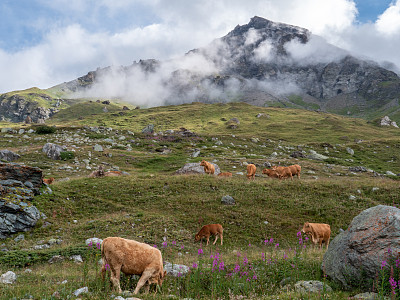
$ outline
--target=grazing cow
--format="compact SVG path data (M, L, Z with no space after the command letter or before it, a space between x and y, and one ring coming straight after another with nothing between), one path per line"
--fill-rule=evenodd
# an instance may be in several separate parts
M293 176L297 175L297 178L300 179L301 167L300 165L296 164L294 165L292 165L288 167L290 170Z
M48 185L52 184L54 181L55 180L54 177L51 177L48 179L43 178L43 182Z
M223 177L232 177L232 173L228 172L222 172L224 173L219 173L218 176Z
M303 227L302 232L308 235L310 235L313 243L315 246L318 242L320 250L322 246L323 241L326 245L326 248L328 248L330 237L331 232L330 225L321 223L312 223L306 222Z
M138 293L141 287L145 285L146 292L148 292L151 284L158 284L160 287L167 273L163 270L163 262L161 252L157 249L149 245L132 240L130 240L118 237L109 237L104 239L101 246L101 252L103 263L101 270L103 281L105 277L106 270L109 269L111 274L110 279L114 288L121 294L120 279L120 271L127 275L139 275L141 276L134 291L134 295Z
M279 178L279 177L278 173L274 170L270 169L263 169L262 173L267 175L268 177L275 178Z
M215 169L214 165L204 160L203 159L199 165L204 167L204 172L207 174L211 174L213 175L215 171Z
M200 230L195 236L195 240L198 241L205 237L206 238L207 238L207 246L209 243L209 239L211 235L215 235L215 240L213 244L213 246L216 242L219 236L221 240L221 246L223 243L223 229L222 225L218 224L210 224L208 225L204 225Z
M273 165L272 170L276 171L279 177L279 179L286 178L290 177L292 181L293 179L293 177L291 171L289 167L275 166L274 167Z
M246 175L248 179L255 179L256 167L254 164L248 164L247 167L247 175Z

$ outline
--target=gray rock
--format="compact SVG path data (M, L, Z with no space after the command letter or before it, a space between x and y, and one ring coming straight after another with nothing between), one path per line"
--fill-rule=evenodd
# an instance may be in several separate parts
M194 158L198 157L200 154L200 150L197 150L193 152L191 156Z
M350 155L354 155L354 150L349 147L347 147L346 150Z
M380 189L377 187L373 187L372 190L372 192L378 191Z
M386 173L385 174L389 176L396 176L396 174L390 171L386 171Z
M83 287L79 289L78 289L73 292L73 295L77 297L82 294L84 293L88 293L89 292L88 287Z
M392 121L388 116L384 116L380 121L380 125L383 126L392 126L396 128L399 128L397 124L395 123L397 122Z
M185 174L205 174L203 166L200 166L200 163L188 163L174 173L182 175ZM218 175L220 173L220 169L218 165L214 163L211 164L213 164L215 168L215 172L214 175Z
M100 244L104 241L103 240L99 238L94 237L92 238L88 238L85 242L86 245L89 245L90 243L94 246L96 246L98 244L102 245Z
M152 134L154 131L154 125L152 124L147 125L145 128L142 129L142 133L147 134Z
M356 166L354 167L349 167L349 171L352 172L366 172L368 171L367 168L366 168L362 166Z
M377 300L379 299L379 295L376 293L371 292L367 292L365 293L361 293L356 295L350 298L355 299L372 300Z
M67 150L68 149L64 146L60 146L52 143L47 143L43 146L42 151L42 152L46 153L47 157L48 157L54 160L60 160L61 158L61 157L60 153Z
M17 277L15 273L11 271L8 271L0 276L0 283L7 284L12 284L16 282Z
M349 200L354 200L357 198L353 195L349 195Z
M337 235L330 244L328 249L323 258L322 268L327 275L335 281L340 282L344 287L359 286L360 280L374 280L376 273L380 271L382 261L387 260L388 254L388 249L392 249L392 253L398 253L400 250L400 209L389 206L379 205L365 210L353 219L347 230ZM361 279L361 274L360 270L363 270L364 279Z
M64 257L60 255L56 255L54 256L47 261L51 264L60 262L64 260Z
M304 158L305 156L303 152L304 151L295 151L291 153L290 156L294 158Z
M74 261L76 263L82 263L83 261L82 257L80 256L82 255L74 255L69 258Z
M319 155L316 151L312 150L309 150L309 155L306 157L313 160L324 160L329 158L330 157L320 154Z
M228 195L226 195L221 198L221 203L227 205L235 205L235 201L234 198Z
M312 281L300 281L295 283L295 289L297 292L304 293L319 293L328 292L332 292L332 288L326 284L322 282L314 280L310 280Z
M19 235L15 238L14 239L15 242L18 242L24 240L25 238L24 234L21 234Z
M37 222L40 218L40 213L35 206L25 206L26 203L22 202L20 204L16 204L11 202L7 202L0 200L0 239L5 238L9 235L17 232L26 231L35 226Z
M20 155L17 154L9 150L5 149L6 150L0 150L0 159L3 160L10 162L14 161L20 158Z
M175 277L179 277L184 275L189 272L189 267L185 265L176 264L172 264L168 262L166 262L164 266L164 270L166 271L168 275Z
M13 129L11 128L2 128L1 131L1 133L12 133L13 131Z
M93 150L97 152L103 152L104 150L102 146L98 144L96 144L93 146Z

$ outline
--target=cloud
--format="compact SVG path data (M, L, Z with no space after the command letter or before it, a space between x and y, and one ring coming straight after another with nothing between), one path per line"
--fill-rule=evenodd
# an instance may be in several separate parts
M86 1L74 0L38 0L38 3L49 11L48 19L42 14L36 30L44 30L41 37L35 45L12 52L8 52L0 49L0 66L2 70L8 70L0 75L0 92L37 86L43 88L74 79L98 67L129 65L135 60L150 58L165 60L179 57L189 50L207 45L215 39L225 35L238 24L245 24L256 15L276 21L304 27L326 39L328 43L343 47L349 51L373 58L378 61L391 61L400 66L400 59L397 54L399 47L399 0L391 5L379 18L375 24L357 24L357 9L354 0L249 0L244 2L240 0L210 0L194 1L172 0L168 1L154 0L90 0ZM261 60L269 57L269 46L266 42L258 48L258 55ZM214 56L223 61L222 48L214 47ZM313 48L302 48L303 55L312 55ZM249 32L248 41L258 37ZM199 63L188 59L185 63L190 64ZM58 20L53 20L52 15L57 15ZM51 29L44 24L52 24Z

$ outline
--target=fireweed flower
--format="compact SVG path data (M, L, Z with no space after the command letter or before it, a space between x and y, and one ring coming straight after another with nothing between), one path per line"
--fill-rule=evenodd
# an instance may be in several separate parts
M202 255L203 253L203 249L198 249L198 255Z
M397 284L396 279L395 281L393 277L390 277L389 282L391 286L392 293L395 294L396 294L395 291L396 287L397 289Z
M88 243L88 248L90 248L91 249L93 245L93 242L91 240L89 244Z
M262 260L265 261L265 253L261 253Z
M235 273L238 273L240 270L240 265L236 264L234 270Z
M175 245L177 244L176 241L172 241L172 245L176 246Z
M167 241L164 241L162 244L163 247L167 247Z
M192 268L195 269L198 267L198 264L194 262L192 265Z
M386 265L387 267L387 262L384 260L383 262L382 260L381 267L381 271Z
M96 243L97 250L98 248L100 251L101 247L101 243Z
M105 264L105 270L109 270L110 268L109 264Z
M297 237L301 237L302 233L301 235L301 231L300 231L298 232L297 233Z
M248 260L246 256L243 258L243 263L245 266L248 262Z
M223 271L224 269L224 263L222 260L219 265L219 271Z
M275 248L278 248L279 247L279 243L277 243L276 245L275 243Z
M154 248L158 248L156 244L153 245Z
M258 275L254 274L252 279L255 280L257 280L257 276Z
M184 245L181 245L180 248L183 249L184 249Z
M265 246L268 242L267 238L265 241L264 239L264 241Z

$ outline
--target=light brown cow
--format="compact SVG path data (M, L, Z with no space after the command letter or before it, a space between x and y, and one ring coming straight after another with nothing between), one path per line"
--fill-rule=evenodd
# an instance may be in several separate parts
M279 179L286 178L290 177L292 181L293 179L293 177L291 171L289 167L275 166L274 167L273 165L272 170L276 171L279 177Z
M232 177L232 173L230 172L222 172L224 173L219 173L218 176L221 177Z
M157 284L161 286L167 272L163 270L163 262L161 252L157 249L147 244L118 237L109 237L104 239L101 246L101 252L103 263L101 271L103 280L104 280L106 271L109 270L111 274L110 279L114 288L120 293L122 292L120 285L120 271L127 275L139 275L141 276L134 291L134 295L138 293L141 287L145 285L146 292L148 292L151 284Z
M48 179L43 178L43 182L47 184L48 185L52 184L54 182L55 178L53 177L51 177Z
M326 245L326 248L328 248L330 237L331 232L330 225L321 223L313 223L305 222L303 226L302 232L310 236L311 236L312 242L315 245L319 244L319 248L321 249L323 241Z
M248 179L255 179L256 167L254 164L248 164L247 167L247 175L246 175Z
M275 178L279 178L279 177L278 173L274 170L270 169L265 169L267 168L263 169L262 173L267 175L268 177Z
M288 167L290 170L293 176L297 175L297 178L300 179L301 167L300 165L296 164L294 165L292 165Z
M107 171L109 172L105 172L104 175L106 177L110 177L121 176L124 174L120 171Z
M203 159L199 165L204 167L204 172L208 174L212 174L212 176L215 172L215 168L214 165L204 160Z
M198 241L202 239L203 238L207 238L207 246L209 243L209 239L211 235L215 235L215 240L213 244L213 246L216 242L219 236L221 240L221 246L223 243L223 229L222 225L218 224L207 224L209 225L204 225L200 230L195 236L195 240Z

